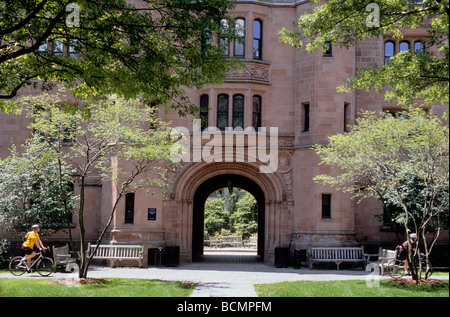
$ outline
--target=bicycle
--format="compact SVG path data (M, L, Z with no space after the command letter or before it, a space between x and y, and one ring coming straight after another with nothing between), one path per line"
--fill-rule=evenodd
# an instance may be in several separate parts
M33 267L35 267L37 272L42 276L49 276L54 270L54 264L52 259L43 255L43 251L36 253L35 258L31 262L29 270L28 269L23 256L19 256L13 257L10 261L9 265L9 269L12 274L16 276L20 276L24 274L24 273L28 271L28 273L32 272Z
M388 263L387 272L388 270L390 276L394 278L400 278L406 275L405 273L404 266L404 260L396 259L391 261ZM426 257L422 254L421 253L420 258L420 259L422 267L425 271L425 279L428 279L433 273L433 268L431 262L428 261L428 271L426 271L427 265L427 261ZM419 268L418 257L414 256L415 267Z

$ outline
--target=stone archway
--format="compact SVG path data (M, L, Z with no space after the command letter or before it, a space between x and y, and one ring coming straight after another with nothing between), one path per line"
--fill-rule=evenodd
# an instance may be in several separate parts
M231 177L232 182L242 182L243 186L236 183L236 187L240 187L259 196L259 202L263 204L261 216L261 228L263 242L259 243L262 249L258 252L264 256L264 262L268 264L273 263L274 248L290 242L293 228L288 228L286 224L292 223L290 205L287 199L287 192L282 177L276 172L267 174L261 173L257 163L222 162L218 163L189 163L179 172L173 183L172 198L166 202L167 209L165 236L167 241L171 244L180 246L180 261L184 263L191 263L195 255L201 254L200 239L198 235L198 227L203 225L202 207L198 206L208 193L214 188L228 187L228 178L227 184L223 186L224 179ZM203 239L203 229L201 229L202 234L201 239Z
M197 260L199 256L203 254L203 245L204 241L203 237L204 219L204 208L206 200L212 193L221 188L232 187L243 189L247 191L254 196L258 204L258 247L257 251L259 258L264 259L265 216L265 200L264 193L258 185L249 179L240 175L230 174L222 174L211 178L201 184L194 195L193 207L192 260Z

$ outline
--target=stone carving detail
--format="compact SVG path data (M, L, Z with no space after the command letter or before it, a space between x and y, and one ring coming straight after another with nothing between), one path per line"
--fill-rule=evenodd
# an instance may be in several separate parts
M294 137L288 136L280 136L278 139L278 146L281 147L293 147L294 145Z
M325 245L339 245L343 243L350 243L354 241L355 232L350 230L334 231L314 231L302 230L298 230L293 232L293 237L292 237L294 241L299 241L303 243L317 243L315 244L325 243Z
M282 178L285 185L287 197L282 198L289 201L293 200L293 170L292 172L293 164L293 159L291 151L280 151L278 159L278 171Z
M269 69L270 65L261 63L247 62L246 64L246 68L232 70L228 72L226 80L229 81L254 81L264 83L270 83L270 73Z
M293 163L293 159L291 153L290 153L286 151L282 151L279 153L278 164L278 171L282 173L286 173L290 171L292 169Z

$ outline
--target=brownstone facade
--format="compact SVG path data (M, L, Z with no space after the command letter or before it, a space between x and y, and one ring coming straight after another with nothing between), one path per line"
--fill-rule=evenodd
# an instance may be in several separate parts
M379 229L383 225L374 216L383 212L379 201L366 200L358 204L348 195L314 182L313 176L324 173L338 173L328 167L319 165L319 160L310 146L326 143L329 136L344 132L347 125L353 124L358 113L362 110L380 111L400 108L384 101L383 95L358 91L345 94L337 93L336 89L363 67L384 63L384 44L387 39L383 37L366 40L349 49L333 47L331 53L324 55L322 51L312 54L280 44L278 32L283 27L292 28L291 22L313 8L309 1L282 0L266 1L238 1L232 14L245 22L245 43L243 59L247 68L230 72L225 83L187 92L190 100L200 106L201 100L207 100L209 109L207 116L209 126L219 126L219 117L228 119L228 126L232 126L236 116L243 117L243 128L251 127L260 119L260 127L278 127L278 163L276 171L262 174L259 168L263 162L249 158L247 142L242 152L236 151L230 161L224 160L221 153L213 153L205 160L185 162L182 168L170 171L169 185L173 193L161 198L156 198L139 191L134 194L134 216L131 224L125 222L125 201L121 204L106 238L106 243L144 244L147 249L162 246L180 246L180 263L188 263L201 252L202 220L202 197L211 193L228 178L234 187L241 187L259 197L259 252L266 264L273 264L275 247L287 247L304 249L310 246L327 246L396 243L395 234ZM106 221L113 193L111 183L90 183L87 219L87 234L90 239L95 240ZM21 144L29 134L24 117L0 115L0 156L4 158L11 143ZM174 126L190 128L192 140L197 132L192 132L192 118L179 118L175 113L161 114L163 120L172 121ZM425 36L424 29L405 33L411 44ZM227 115L217 109L220 95L228 98ZM239 96L244 111L237 114L233 112L234 96ZM441 114L445 107L438 105L430 106L434 114ZM156 208L156 217L149 220L148 213L150 208L153 213ZM235 46L231 43L230 56L236 53ZM52 239L65 239L64 234L59 234ZM257 26L262 24L262 32L254 32ZM202 139L202 146L213 139ZM240 132L230 132L227 134L238 136ZM324 217L323 208L330 212ZM255 101L261 108L255 109ZM254 42L258 52L254 53Z

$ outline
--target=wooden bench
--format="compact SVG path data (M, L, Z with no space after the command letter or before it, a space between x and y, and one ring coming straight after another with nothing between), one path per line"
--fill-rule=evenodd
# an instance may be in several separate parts
M257 246L258 238L256 237L250 237L248 240L244 241L244 247L250 247L255 246L255 247Z
M314 263L319 262L334 262L337 266L337 270L339 270L339 267L342 262L358 262L365 263L364 251L364 247L363 246L359 247L309 247L309 265L311 270Z
M92 259L105 259L110 261L112 267L115 267L115 261L128 260L139 260L139 267L142 267L143 261L144 245L99 245L98 249ZM88 247L89 255L92 255L95 250L96 245L90 245L89 243Z
M57 247L53 246L52 248L53 254L53 258L55 265L55 269L62 268L67 272L71 272L74 268L76 262L76 258L72 257L69 251L69 247L70 246L66 245L61 247Z
M220 247L221 247L221 243L220 239L216 239L215 237L209 237L209 240L206 240L205 243L209 243L209 246L212 247L214 246L215 248Z
M374 265L377 266L381 275L385 275L386 270L388 267L389 263L397 258L397 250L394 250L384 249L380 247L378 253L376 254L365 254L366 260L366 271L372 271ZM376 261L371 261L370 258L373 257L377 257Z
M242 236L221 236L220 239L221 246L228 245L237 245L242 247L243 243L242 238Z

